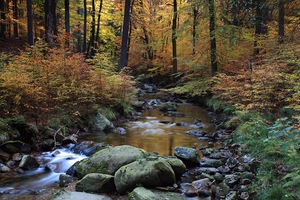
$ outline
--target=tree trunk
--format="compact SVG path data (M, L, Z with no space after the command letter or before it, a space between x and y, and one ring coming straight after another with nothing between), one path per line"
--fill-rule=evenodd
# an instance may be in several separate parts
M285 32L284 27L284 22L285 24L284 19L285 14L284 11L284 0L279 0L278 9L279 9L278 22L278 37L279 35L278 41L279 43L283 43L284 41Z
M100 0L99 10L98 14L97 25L96 38L95 48L99 48L96 46L97 45L100 43L100 23L102 8L103 4L103 0Z
M48 46L53 46L55 42L57 34L58 34L57 23L57 17L56 10L57 0L45 0L45 24L46 38L46 42L50 45Z
M255 56L259 54L260 53L260 49L258 46L258 41L261 39L262 35L266 35L267 34L267 30L268 12L268 7L266 4L265 0L256 0L255 5L256 14L255 19L255 27L254 50L253 55Z
M124 13L123 26L122 37L121 54L119 66L118 70L120 70L124 68L126 66L127 62L127 52L128 38L128 34L130 18L130 6L131 8L130 0L125 0L125 8Z
M192 38L193 36L192 41L193 48L192 51L192 55L195 55L196 51L195 48L196 50L196 42L197 38L195 37L197 37L196 33L196 29L198 22L197 23L198 10L198 6L194 6L193 9L193 21L192 34Z
M30 45L34 45L34 41L33 26L33 17L32 4L32 0L27 0L27 27L28 31L27 29L28 37L28 44Z
M19 37L18 32L18 23L16 22L18 19L18 7L17 0L13 0L13 12L14 20L16 20L14 23L13 27L14 27L13 31L14 33L14 37Z
M173 12L172 29L172 54L173 68L172 75L173 81L176 81L177 69L178 71L177 62L177 46L176 42L177 38L177 5L177 0L173 0Z
M5 23L6 19L5 5L5 1L4 0L0 0L0 11L1 21L4 21ZM6 24L4 23L0 23L0 37L1 39L5 39L6 37Z
M69 8L70 10L69 3L70 3L69 0L65 0L64 2L65 10L65 26L66 32L69 36L70 34L70 12Z
M86 52L87 42L86 44L87 36L87 0L84 0L84 20L83 35L83 45L82 52Z
M92 17L91 32L90 39L87 52L87 58L89 58L93 56L94 56L95 52L95 48L94 50L95 44L94 46L95 40L95 27L96 23L95 16L95 0L92 0L92 11L91 15Z
M210 21L209 19L210 37L210 45L211 63L211 70L212 76L216 75L217 71L217 50L216 45L215 28L215 17L214 6L215 8L214 0L209 0L209 15Z

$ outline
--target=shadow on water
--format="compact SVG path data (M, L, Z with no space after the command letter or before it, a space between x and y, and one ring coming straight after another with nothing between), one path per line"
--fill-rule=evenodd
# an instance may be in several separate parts
M130 145L144 149L150 152L156 152L164 156L173 155L175 146L198 147L212 146L206 141L201 141L194 137L185 133L190 130L199 129L196 125L192 124L196 118L201 121L202 128L200 129L210 133L215 130L214 125L210 123L211 117L205 109L195 105L189 104L179 104L177 111L185 114L185 117L172 117L166 116L157 109L146 110L138 120L126 124L126 134L121 136L114 134L92 134L84 138L84 140L92 140L96 142L103 142L114 145ZM188 124L188 126L179 126L175 124L180 122L184 122ZM161 123L161 121L162 121L171 123Z

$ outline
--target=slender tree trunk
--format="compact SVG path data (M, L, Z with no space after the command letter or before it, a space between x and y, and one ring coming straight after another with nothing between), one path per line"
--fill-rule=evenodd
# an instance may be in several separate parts
M86 44L87 40L87 0L84 0L84 20L83 35L83 45L82 52L86 52L87 42Z
M69 36L70 34L70 11L69 2L70 4L69 0L64 0L65 14L65 26L66 32Z
M214 6L215 8L214 0L209 0L209 11L210 25L209 23L210 31L210 42L211 66L211 70L212 76L216 75L217 71L217 49L216 45L215 28L215 15Z
M13 12L14 20L19 20L18 19L18 7L17 0L13 0ZM19 37L18 30L18 23L15 21L14 24L14 30L13 28L14 32L14 37Z
M268 12L268 8L266 4L265 0L256 0L255 4L256 10L255 23L254 50L253 55L255 56L259 54L260 53L260 49L258 46L258 41L261 40L262 35L266 35L267 34L267 30Z
M196 29L197 25L198 21L197 23L198 10L197 6L194 6L193 9L193 21L192 34L192 38L193 36L192 41L193 48L192 51L192 55L195 55L196 51L195 52L196 44L196 39L197 41Z
M178 71L177 71L178 66L177 61L177 43L176 45L177 37L177 16L177 0L173 0L173 12L172 29L172 54L173 68L172 75L173 81L176 81L176 75Z
M0 0L0 16L2 21L6 21L5 3L5 1L4 0ZM6 24L4 23L0 23L0 37L1 39L5 39L6 37Z
M12 34L11 33L11 17L8 17L6 19L7 23L8 21L6 29L8 37L11 38ZM7 9L6 7L7 15L8 16L10 15L10 0L6 0L6 5Z
M87 54L86 56L89 58L93 56L94 56L95 52L95 48L94 50L95 44L94 46L95 40L95 27L96 23L95 16L95 0L92 0L92 15L91 13L92 18L91 31L90 39L88 47Z
M33 26L33 19L32 4L32 0L27 0L27 25L28 31L27 29L28 37L28 44L30 45L34 45L34 41Z
M154 56L153 49L151 45L150 44L150 36L149 31L148 31L146 26L146 22L143 20L142 28L144 35L144 40L146 44L147 58L148 59L153 60ZM140 5L142 9L142 15L146 14L145 13L144 11L145 7L144 9L144 4L143 0L141 0L140 3Z
M125 0L125 4L124 17L123 24L122 39L121 54L119 66L119 70L123 69L126 65L127 61L127 52L128 38L128 34L130 18L130 6L131 8L130 0Z
M96 39L95 47L96 48L98 48L98 46L96 46L97 45L99 45L100 41L100 25L101 15L103 3L103 0L100 0L99 10L98 14L97 25L96 35Z
M284 0L279 0L278 9L279 9L278 22L278 37L279 35L278 41L279 43L283 43L284 41L285 32L284 27L284 22L285 24L284 19L285 14L284 11Z
M57 0L45 0L45 24L46 38L46 42L50 45L48 46L53 46L55 42L57 34L58 34L57 23L57 16L56 12Z

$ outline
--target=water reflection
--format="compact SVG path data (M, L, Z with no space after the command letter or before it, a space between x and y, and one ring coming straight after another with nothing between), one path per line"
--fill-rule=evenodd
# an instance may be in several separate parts
M84 140L92 140L98 142L103 142L114 145L130 145L144 149L150 152L156 152L163 156L173 155L175 146L198 147L208 146L207 141L199 141L196 137L185 134L186 131L196 129L196 125L192 125L195 119L200 120L203 125L203 130L210 132L214 131L214 127L210 122L211 118L206 110L198 106L190 104L182 104L178 106L177 111L185 114L185 117L171 117L163 115L158 109L146 110L138 121L130 122L126 124L126 135L121 136L113 134L93 134ZM185 122L189 124L189 126L176 126L177 122ZM162 120L171 122L167 124L159 122Z

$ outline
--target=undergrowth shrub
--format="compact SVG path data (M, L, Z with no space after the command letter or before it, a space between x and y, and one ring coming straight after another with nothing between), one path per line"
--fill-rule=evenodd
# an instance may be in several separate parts
M258 169L257 174L258 180L253 187L253 189L258 191L256 199L262 199L266 200L277 199L293 199L300 194L300 184L299 163L300 165L299 149L300 139L298 126L292 118L283 117L273 121L269 121L263 116L256 113L244 111L238 111L234 117L230 120L238 121L238 126L234 133L236 140L243 143L245 151L257 157L261 163Z
M49 120L58 117L60 122L63 116L73 121L97 111L99 105L108 105L122 109L126 106L127 112L131 102L135 95L133 87L133 83L132 79L125 71L121 73L116 73L111 66L117 66L111 61L101 60L108 63L95 62L93 65L87 63L82 55L75 53L70 53L67 48L59 47L50 49L43 43L38 42L35 46L29 47L18 56L13 59L10 63L3 66L0 76L0 106L2 110L2 117L9 117L21 114L25 116L28 120L33 120L37 123L45 123Z

